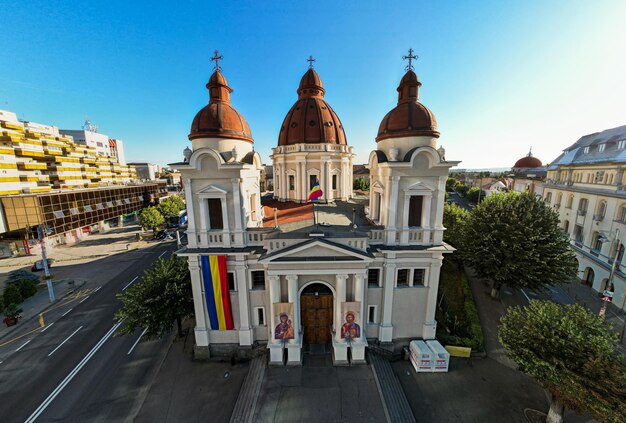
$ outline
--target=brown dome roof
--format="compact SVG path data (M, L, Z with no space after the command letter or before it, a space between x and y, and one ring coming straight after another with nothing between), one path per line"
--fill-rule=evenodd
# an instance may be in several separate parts
M227 81L220 71L215 71L211 76L206 86L210 93L209 104L199 111L194 118L188 138L191 140L198 138L213 137L219 138L240 139L253 143L253 139L248 124L241 114L230 104L230 94L233 90L228 85Z
M532 155L532 152L529 152L528 155L518 160L513 167L516 168L531 168L542 167L542 161Z
M298 99L287 114L280 129L278 146L302 143L309 143L314 144L325 143L347 145L344 129L337 115L323 98L325 92L319 75L311 67L302 78L298 90Z
M440 134L437 129L437 123L434 114L426 107L418 101L418 90L421 85L416 74L412 70L408 70L402 79L397 89L398 93L398 105L387 114L381 122L376 140L377 142L384 139L412 136L430 136L438 138Z

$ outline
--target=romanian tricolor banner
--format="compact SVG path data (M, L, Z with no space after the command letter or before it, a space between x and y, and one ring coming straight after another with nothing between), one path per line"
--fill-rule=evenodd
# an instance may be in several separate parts
M323 196L323 192L320 187L319 185L319 181L316 181L309 194L307 203L318 199L322 197Z
M208 313L211 327L212 330L229 330L234 329L230 299L228 285L228 281L226 263L226 256L201 256L201 267Z

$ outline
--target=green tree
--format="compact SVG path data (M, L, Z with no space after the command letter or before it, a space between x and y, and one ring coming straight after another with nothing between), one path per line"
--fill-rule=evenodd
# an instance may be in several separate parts
M365 191L369 190L369 181L366 179L362 177L357 177L354 181L353 185L353 189L356 189Z
M124 324L117 330L116 335L132 333L138 328L146 329L145 336L149 339L159 338L170 332L173 322L176 321L179 335L182 335L182 320L193 315L193 301L189 271L186 259L173 255L166 259L160 258L148 269L144 273L142 281L137 283L122 293L117 295L123 304L121 309L115 314L115 318L118 322L124 320Z
M446 229L444 233L444 241L457 248L461 247L463 240L463 227L465 223L469 218L470 214L468 211L454 203L450 204L444 204L443 221L443 225Z
M470 187L467 191L465 195L467 199L471 202L475 204L478 203L479 198L480 188L478 187ZM484 194L480 194L480 196L484 198Z
M448 177L446 183L446 191L453 191L460 183L458 180L452 177Z
M587 411L597 420L611 422L626 422L626 360L616 352L617 336L607 322L577 304L564 306L548 301L532 300L528 306L509 308L506 315L501 318L499 338L509 355L518 365L520 370L534 378L550 393L551 401L547 422L553 423L562 422L565 406L577 412Z
M467 193L469 189L469 187L461 183L459 183L456 187L456 191L460 194L464 196L466 196Z
M157 208L158 210L166 221L174 217L178 217L180 211L184 209L185 205L182 199L178 196L174 195L169 197L159 204L158 204Z
M469 219L464 227L461 254L465 263L472 267L480 277L493 281L492 297L496 297L501 287L505 284L511 287L537 289L541 288L548 284L571 282L577 273L577 264L567 236L558 228L559 216L538 197L531 193L522 193L510 192L491 195L473 209Z
M143 209L138 218L141 225L146 228L151 229L154 231L160 226L164 224L165 220L163 216L156 207L151 206Z
M8 284L5 288L3 295L3 300L5 307L7 307L12 304L17 305L21 304L23 300L19 287L15 284Z

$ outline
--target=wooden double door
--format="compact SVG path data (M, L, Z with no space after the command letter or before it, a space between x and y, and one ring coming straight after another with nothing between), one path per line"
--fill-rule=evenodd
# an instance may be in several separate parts
M323 344L328 343L332 340L331 332L333 324L333 298L332 294L312 294L302 293L300 305L302 321L304 332L304 342L311 344Z

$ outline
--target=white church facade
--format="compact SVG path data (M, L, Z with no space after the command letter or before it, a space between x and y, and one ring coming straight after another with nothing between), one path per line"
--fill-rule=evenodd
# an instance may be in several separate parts
M410 65L398 88L398 105L383 118L376 137L377 149L369 155L371 189L368 199L352 195L352 152L339 117L324 99L325 92L320 77L312 67L303 76L297 91L299 97L282 122L278 143L271 153L274 176L274 199L262 203L259 185L262 164L247 123L229 102L231 90L218 66L208 82L210 101L194 118L189 136L192 146L185 153L185 162L170 165L182 174L188 213L188 245L176 253L189 259L196 320L195 334L196 354L206 356L232 353L260 347L269 349L270 363L300 365L304 353L315 345L331 352L335 365L363 362L368 344L402 345L413 339L435 339L436 326L435 315L440 268L445 255L454 249L443 242L442 220L446 181L449 169L459 162L447 161L437 143L439 134L433 113L418 101L419 80ZM312 188L322 193L315 207L307 202Z

